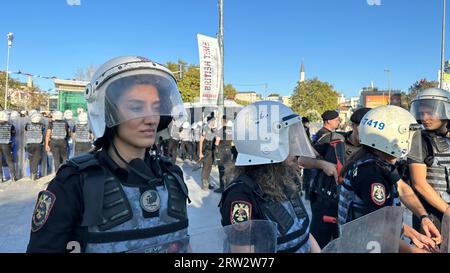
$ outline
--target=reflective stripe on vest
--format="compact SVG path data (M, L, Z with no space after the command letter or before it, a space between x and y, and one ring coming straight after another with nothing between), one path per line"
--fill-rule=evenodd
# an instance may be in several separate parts
M5 123L0 125L0 144L9 144L11 141L11 131L12 125L8 123Z
M75 134L76 132L76 142L81 142L85 143L90 142L90 130L88 125L86 124L77 124Z
M25 126L27 126L27 130L25 132L25 140L26 144L29 144L42 143L43 139L43 125L40 123L30 123Z
M66 122L62 121L54 121L52 125L52 129L51 136L52 139L65 139L67 135L67 126Z

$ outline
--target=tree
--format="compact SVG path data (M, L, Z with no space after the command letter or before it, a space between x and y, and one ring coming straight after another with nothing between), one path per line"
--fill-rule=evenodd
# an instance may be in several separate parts
M78 68L74 76L75 79L81 81L90 81L97 69L97 68L95 65L91 64L86 68Z
M234 100L236 95L237 91L232 84L226 84L224 88L224 97L227 99Z
M333 89L333 86L326 82L323 82L315 78L311 80L307 80L303 82L299 82L295 88L291 97L292 109L296 112L303 116L308 117L308 113L311 117L312 121L316 121L320 120L320 115L319 117L315 114L313 110L320 114L327 110L333 110L338 108L338 92Z
M276 93L272 93L267 96L269 97L279 97L280 95Z
M438 87L439 83L436 81L428 81L424 78L422 79L417 81L408 89L409 93L407 94L402 94L402 107L406 109L410 108L411 101L416 97L419 92L425 89L434 87Z
M0 71L0 101L1 109L3 109L4 105L4 97L6 86L6 72L2 71L1 73ZM20 88L22 84L17 80L12 78L11 79L11 75L9 75L8 80L8 87L9 95L12 90L16 90Z

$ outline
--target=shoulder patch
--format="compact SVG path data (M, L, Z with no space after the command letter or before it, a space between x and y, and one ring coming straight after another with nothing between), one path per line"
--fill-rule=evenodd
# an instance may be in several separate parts
M235 201L231 203L230 220L231 224L235 224L247 221L252 219L252 205L250 202L244 201Z
M386 200L386 194L385 187L383 184L379 183L372 183L371 188L371 198L374 203L380 206L384 204Z
M32 229L31 227L32 232L35 232L42 228L46 222L51 211L56 200L56 196L51 192L47 190L39 192L37 203L34 210L32 218Z

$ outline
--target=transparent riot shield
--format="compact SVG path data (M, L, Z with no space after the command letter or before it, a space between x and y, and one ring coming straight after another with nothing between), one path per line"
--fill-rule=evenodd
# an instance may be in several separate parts
M254 220L222 227L216 227L192 233L187 237L158 244L142 247L141 249L128 251L134 253L180 253L184 252L197 253L276 253L277 233L276 225L273 221L259 220Z
M403 218L403 213L404 209L400 207L385 207L376 211L359 218L344 225L340 226L340 235L339 239L333 241L323 249L323 252L334 253L397 253L399 250L399 246L401 238L401 230Z
M450 253L450 208L448 208L444 214L442 221L441 227L441 231L442 241L440 247L440 252L443 253Z

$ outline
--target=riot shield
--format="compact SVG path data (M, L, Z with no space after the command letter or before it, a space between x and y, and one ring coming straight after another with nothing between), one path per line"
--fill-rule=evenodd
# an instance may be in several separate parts
M223 227L219 227L209 231L190 235L190 245L193 253L275 253L277 244L277 230L275 222L264 220L253 220L251 221L243 222L238 224L230 225Z
M450 208L448 208L444 214L442 221L441 227L441 231L442 241L440 247L440 252L443 253L450 253Z
M397 253L399 250L399 246L401 238L401 231L404 209L400 207L385 207L341 226L340 227L340 238L332 242L324 248L323 252L334 253Z
M153 245L146 246L141 249L128 251L134 253L181 253L185 252L196 253L275 253L277 242L277 231L275 222L264 220L253 220L233 225L216 227L195 232L188 237Z

